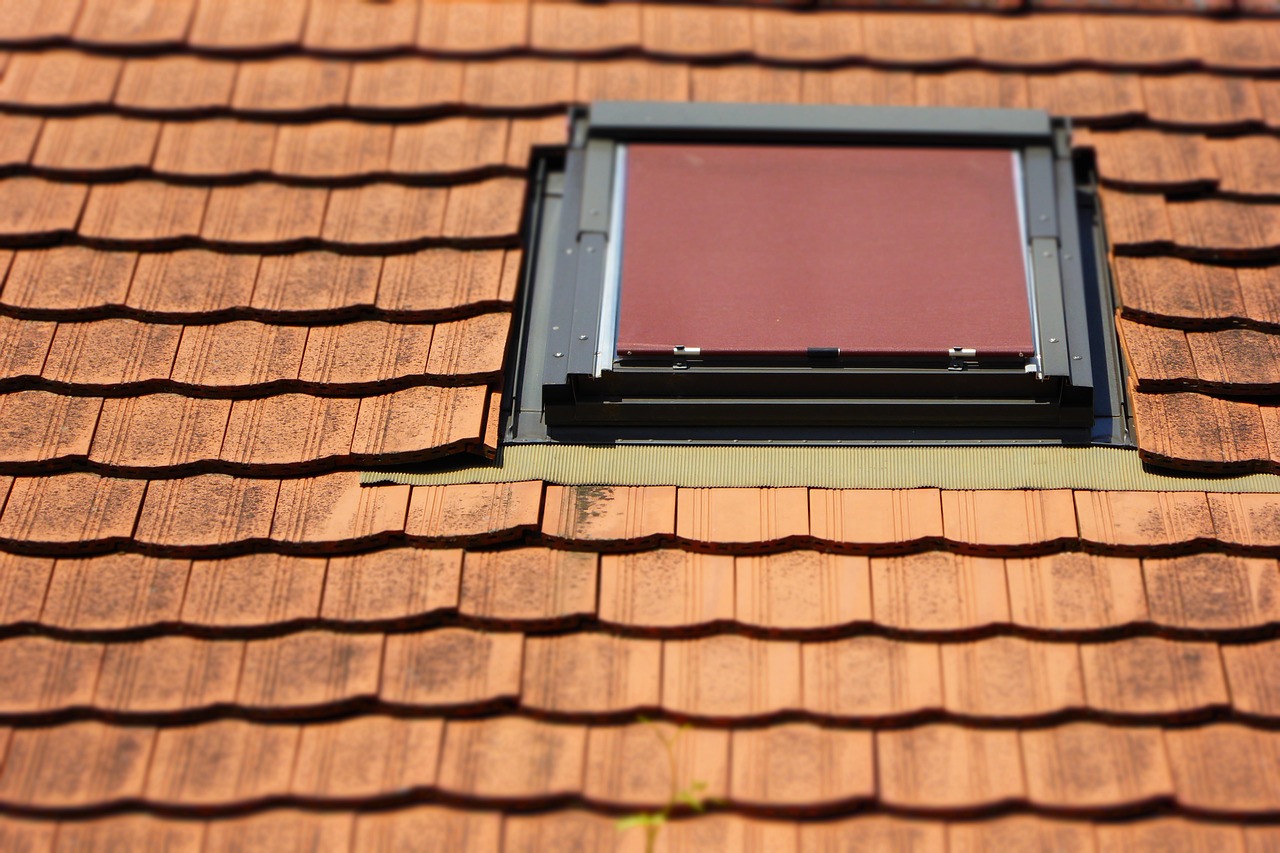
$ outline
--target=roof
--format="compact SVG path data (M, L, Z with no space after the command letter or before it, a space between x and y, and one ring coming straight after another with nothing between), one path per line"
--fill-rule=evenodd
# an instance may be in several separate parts
M991 849L1152 850L1168 845L1257 852L1280 845L1280 497L1273 494L895 489L593 487L537 482L360 488L358 469L493 452L503 356L520 258L518 230L530 146L563 141L565 106L598 98L1041 107L1077 120L1076 144L1097 149L1142 454L1152 463L1209 474L1276 471L1280 458L1280 141L1280 25L1268 0L1150 3L989 0L966 12L611 4L158 0L0 2L0 500L0 848L326 849L640 850L640 835L615 831L614 817L664 805L673 781L655 732L691 723L676 745L677 785L704 782L717 805L665 828L661 843L683 850Z

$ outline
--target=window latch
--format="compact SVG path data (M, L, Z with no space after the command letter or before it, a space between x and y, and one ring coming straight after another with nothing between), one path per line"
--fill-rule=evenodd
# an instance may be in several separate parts
M977 367L976 349L969 347L952 347L948 350L949 362L948 369L957 371L964 370L970 367Z

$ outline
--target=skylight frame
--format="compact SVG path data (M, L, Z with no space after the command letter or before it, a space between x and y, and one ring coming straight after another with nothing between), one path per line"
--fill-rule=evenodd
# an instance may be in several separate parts
M563 153L542 151L530 198L525 300L510 371L508 441L891 443L1127 443L1128 433L1120 382L1107 376L1120 372L1110 317L1092 318L1085 304L1086 277L1100 290L1090 301L1110 305L1113 298L1105 264L1085 276L1068 124L1038 111L613 102L573 111L571 144ZM657 141L886 144L1009 148L1025 190L1023 228L1033 329L1038 332L1034 363L971 371L963 381L973 395L952 401L939 368L718 365L709 368L692 360L653 367L622 367L615 358L622 225L627 143ZM868 392L883 395L869 405L821 416L784 398L721 395L717 400L697 396L712 387L745 388L761 382L783 390L797 382L821 389L847 384L849 399ZM1044 376L1056 377L1075 399L1074 410L1049 424L1044 406L1027 402L1027 390ZM920 395L895 396L889 385L919 382ZM1093 406L1080 402L1097 381L1104 385ZM958 355L945 367L974 367ZM553 235L545 224L557 220Z

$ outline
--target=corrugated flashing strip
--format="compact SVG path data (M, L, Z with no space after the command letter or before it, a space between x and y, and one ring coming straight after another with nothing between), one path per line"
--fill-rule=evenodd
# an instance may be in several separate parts
M361 484L445 485L539 480L562 485L671 485L687 487L805 487L832 488L1056 489L1280 493L1280 475L1259 473L1217 477L1152 469L1143 464L1137 451L1129 448L1041 446L863 447L789 447L617 445L589 446L530 444L503 447L499 463L433 471L362 471Z

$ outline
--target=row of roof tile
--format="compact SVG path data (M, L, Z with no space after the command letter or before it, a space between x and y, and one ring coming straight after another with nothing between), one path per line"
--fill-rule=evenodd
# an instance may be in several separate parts
M83 722L48 728L0 730L8 751L0 777L0 805L49 816L138 804L188 814L281 803L395 802L432 796L473 803L544 805L578 801L606 810L662 806L670 795L668 758L649 724L594 726L549 723L509 716L475 720L399 719L369 715L331 724L265 724L235 720L156 729ZM1170 729L1077 723L1023 731L975 729L944 724L874 732L792 723L742 730L687 729L676 746L678 770L706 784L706 795L748 812L830 814L868 803L916 813L983 812L1011 808L1107 815L1169 804L1204 815L1236 816L1279 809L1280 734L1232 724Z
M1261 68L1277 60L1273 24L1265 21L1222 21L1191 17L1152 20L1133 16L1117 17L951 15L940 20L930 14L888 13L806 15L795 11L672 4L533 2L421 4L405 0L383 7L370 3L291 0L244 12L225 2L174 0L169 2L89 0L77 16L77 0L63 1L58 9L34 15L18 0L10 0L1 16L0 45L67 43L108 51L179 50L194 52L256 54L301 51L319 54L378 56L415 50L448 55L523 52L582 55L638 50L657 57L721 58L746 55L768 60L821 62L856 57L882 62L919 63L977 60L1005 64L1051 65L1083 61L1172 65L1196 62L1231 68ZM1230 1L1127 3L1106 3L1111 9L1231 10ZM1019 0L974 0L973 5L1019 9ZM1032 0L1035 6L1089 6L1076 0ZM1265 3L1246 3L1249 10L1266 11ZM857 0L847 5L878 5Z
M540 482L439 486L362 488L354 472L294 480L240 479L220 474L151 481L100 477L89 472L2 479L8 498L0 523L0 541L10 550L33 553L125 546L163 552L220 551L251 546L285 549L358 549L405 538L434 544L507 542L540 531L547 540L575 548L639 549L677 541L696 550L754 552L809 545L866 553L921 550L937 544L976 554L1044 553L1083 545L1111 552L1165 553L1211 547L1260 552L1280 546L1280 497L1269 494L1041 491L837 490L796 488L546 487Z
M462 61L410 58L364 63L298 58L235 62L187 57L117 59L70 51L12 55L0 81L0 106L37 112L111 110L161 118L222 115L301 118L330 116L415 117L448 111L561 111L567 104L602 99L793 102L938 106L1040 107L1087 122L1147 120L1169 126L1248 129L1280 125L1280 81L1198 73L1146 75L1085 70L1031 73L968 70L928 73L861 68L803 70L740 64L703 68L625 59L590 61L523 59ZM423 139L407 133L404 156L411 158ZM517 157L522 139L514 138L506 154ZM253 157L249 138L241 156ZM519 126L526 133L540 130L532 124ZM224 79L223 88L209 88L215 79Z
M252 637L308 627L370 632L445 625L540 632L582 625L624 636L672 638L729 630L750 636L800 639L871 634L927 639L1011 631L1032 638L1098 639L1135 634L1227 639L1265 638L1280 621L1280 572L1274 559L1206 554L1142 560L1067 552L1051 556L1001 559L933 551L898 557L872 557L792 551L763 556L732 556L673 550L601 555L533 546L491 551L393 548L352 556L323 558L264 554L196 561L127 554L60 559L11 555L0 557L0 635L42 634L83 640L180 632L213 638Z
M1119 721L1224 718L1273 722L1280 718L1280 640L1234 645L1145 637L1079 644L999 637L963 642L934 643L863 636L805 642L724 635L662 640L583 632L541 637L448 627L393 635L307 631L266 639L197 639L178 636L105 643L18 636L0 642L0 716L12 722L40 722L80 714L144 722L231 713L262 719L375 708L420 713L509 707L559 719L628 719L654 713L713 722L757 721L785 716L871 725L939 717L973 724L1016 720L1020 725L1082 717Z
M644 849L640 831L620 832L611 818L574 809L526 815L421 804L398 809L362 812L273 809L246 816L201 820L134 814L57 822L0 817L0 844L33 853L53 853L66 847L170 850L176 853L230 853L246 849L313 849L327 853L401 851L414 844L466 853L537 853L551 848L568 853L638 853ZM1096 823L1026 816L952 822L869 815L838 820L798 823L715 814L692 820L674 820L665 826L661 837L666 849L692 853L762 849L779 853L830 853L850 849L890 849L904 853L971 853L986 850L1054 849L1066 853L1161 853L1177 846L1230 853L1265 853L1280 841L1280 831L1270 826L1235 826L1170 817Z
M28 177L0 179L0 240L18 245L76 237L99 245L123 247L173 247L192 245L242 248L372 248L382 250L405 250L447 242L511 245L518 230L525 187L523 179L501 178L447 188L381 183L347 189L293 187L267 182L225 187L182 186L147 180L93 185L49 181Z

